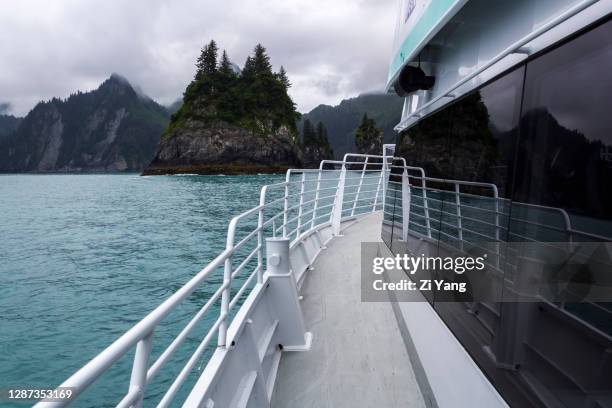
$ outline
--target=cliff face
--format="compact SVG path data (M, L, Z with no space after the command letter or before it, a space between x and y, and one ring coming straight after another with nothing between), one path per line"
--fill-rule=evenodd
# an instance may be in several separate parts
M96 90L88 93L77 93L65 100L54 99L48 102L41 102L27 115L12 134L0 140L0 172L105 172L140 171L147 165L154 153L157 142L169 119L165 109L150 99L137 93L126 80L114 74Z
M433 177L477 181L490 181L495 180L501 191L504 187L498 177L494 174L492 169L499 169L506 166L498 152L511 149L500 144L506 138L502 135L494 136L489 126L489 115L479 93L474 93L448 109L441 111L434 117L426 118L400 135L400 139L396 147L395 155L403 157L412 165L423 167L428 176Z
M301 166L305 168L318 168L321 161L330 159L333 160L333 151L327 147L313 146L303 146L302 149L302 161Z
M150 165L142 174L149 175L172 174L182 173L211 174L219 173L228 174L235 174L269 172L279 172L291 167L299 167L301 163L301 153L297 147L292 134L287 128L282 127L273 133L263 136L237 126L221 122L214 125L208 125L196 120L187 120L180 128L175 130L161 141L154 159Z
M19 126L22 120L23 119L10 115L4 115L0 114L0 140L13 134Z

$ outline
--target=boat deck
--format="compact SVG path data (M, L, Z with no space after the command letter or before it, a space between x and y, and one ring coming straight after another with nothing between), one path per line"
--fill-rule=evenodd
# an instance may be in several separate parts
M271 406L279 408L320 407L340 408L375 407L425 407L424 401L390 303L384 302L361 303L360 278L360 242L380 242L381 213L367 216L343 230L344 236L333 239L313 264L314 270L309 271L301 290L303 311L307 328L313 335L312 349L307 352L284 352L281 359Z

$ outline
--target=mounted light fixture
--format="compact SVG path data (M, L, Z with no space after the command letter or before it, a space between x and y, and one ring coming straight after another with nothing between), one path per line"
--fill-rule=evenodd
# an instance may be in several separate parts
M427 76L420 67L406 66L402 70L393 86L396 93L402 97L418 90L424 90L431 89L435 82L435 76Z

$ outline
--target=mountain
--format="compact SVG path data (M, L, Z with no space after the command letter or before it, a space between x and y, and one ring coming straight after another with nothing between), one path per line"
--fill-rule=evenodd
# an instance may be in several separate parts
M376 121L377 127L384 131L384 143L394 143L396 135L392 128L400 121L403 102L403 98L394 95L382 94L363 94L357 97L343 100L338 106L320 105L301 117L299 126L301 130L304 120L308 119L313 123L322 122L328 131L328 138L336 158L341 158L346 152L355 152L355 133L361 122L364 114Z
M177 112L181 107L183 103L182 98L178 98L178 99L169 105L166 106L166 110L167 110L169 114L173 114Z
M23 119L24 118L20 118L10 115L4 115L0 114L0 140L5 138L14 133Z
M290 84L282 67L279 72L273 72L265 48L259 44L255 47L253 55L248 57L242 70L238 70L230 61L224 50L219 61L217 45L213 40L203 48L196 64L197 71L193 80L187 87L183 96L183 103L179 110L172 115L170 124L162 136L155 156L149 167L142 173L148 175L186 173L206 174L211 173L237 174L242 173L278 172L290 167L300 167L302 154L296 126L299 115L287 91Z
M168 124L169 114L167 110L131 86L127 80L114 73L95 90L87 93L78 92L63 100L57 98L37 104L21 122L13 134L0 141L0 172L100 172L141 171L150 162L161 134Z

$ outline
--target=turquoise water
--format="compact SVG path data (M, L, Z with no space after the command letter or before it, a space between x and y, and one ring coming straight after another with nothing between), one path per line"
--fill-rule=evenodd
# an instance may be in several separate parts
M180 176L142 177L135 175L7 175L0 178L0 387L55 387L87 362L184 284L223 249L228 221L233 216L257 204L261 185L282 181L282 176ZM127 390L133 353L119 362L97 385L76 400L75 406L92 407L113 406ZM155 333L153 355L158 355L204 302L213 289L205 285L167 319ZM157 402L200 341L213 316L203 322L148 389L147 400L152 403ZM188 381L192 384L198 373L196 369ZM186 395L185 386L175 405ZM211 284L221 280L218 276L211 280Z

